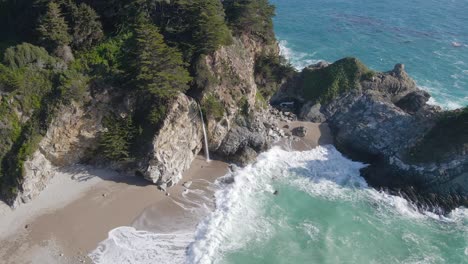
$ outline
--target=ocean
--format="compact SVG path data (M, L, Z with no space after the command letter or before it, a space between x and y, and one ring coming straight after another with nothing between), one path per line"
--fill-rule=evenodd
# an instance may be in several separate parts
M287 151L276 147L260 155L254 164L230 173L213 184L216 208L210 212L205 205L194 205L190 210L201 210L204 215L195 229L162 234L122 227L112 230L109 235L90 256L97 264L126 263L201 263L235 264L266 263L271 264L334 263L398 263L451 264L468 263L468 208L459 208L444 216L420 211L403 198L386 194L369 187L358 171L366 165L348 160L332 146L321 146L308 151ZM284 55L299 69L320 60L333 61L346 56L356 56L373 69L381 71L391 70L396 63L404 63L409 74L417 81L418 85L433 95L432 103L451 109L468 105L468 7L468 0L448 0L444 1L424 0L405 1L359 0L271 0L278 7L275 28Z
M199 223L196 230L182 230L167 234L158 234L145 231L138 231L131 227L121 227L111 231L109 237L90 256L97 263L107 264L116 263L201 263L237 264L262 263L334 263L435 263L468 263L468 210L463 208L456 209L445 217L426 212L420 212L403 198L386 194L369 187L359 173L359 169L366 165L348 160L333 147L329 145L302 152L284 150L276 147L260 155L256 163L229 174L217 181L215 194L216 208ZM191 209L205 210L204 206L195 206Z

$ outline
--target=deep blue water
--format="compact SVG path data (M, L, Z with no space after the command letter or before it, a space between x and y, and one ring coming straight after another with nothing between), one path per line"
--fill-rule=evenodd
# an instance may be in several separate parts
M374 70L384 71L391 70L396 63L405 63L407 72L416 80L419 86L431 92L436 103L451 109L468 105L468 0L416 0L410 1L396 0L392 1L376 0L270 0L276 6L275 31L287 55L295 66L300 68L319 60L334 61L347 56L356 56Z

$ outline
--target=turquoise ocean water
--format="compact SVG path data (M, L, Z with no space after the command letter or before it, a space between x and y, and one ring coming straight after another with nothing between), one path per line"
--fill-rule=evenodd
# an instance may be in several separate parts
M216 209L205 217L194 230L184 230L170 234L160 234L123 227L112 230L109 235L90 256L98 264L126 263L146 263L291 264L315 263L336 264L398 263L413 264L468 264L468 209L458 208L445 217L419 211L404 199L379 192L367 186L358 170L365 165L347 160L331 145L303 152L287 151L275 148L261 155L255 164L229 174L215 185ZM423 1L341 0L272 0L277 7L276 30L283 52L298 69L319 60L334 61L346 56L356 56L374 69L383 71L392 69L395 63L406 63L407 70L419 85L433 93L434 102L450 109L468 105L468 0ZM204 204L191 208L207 210Z
M393 1L377 0L271 0L277 6L277 15L275 19L275 29L278 39L282 41L283 50L295 66L300 68L320 60L333 61L348 56L356 56L375 70L384 71L391 70L396 63L404 63L408 72L417 82L419 86L431 92L436 103L446 108L452 109L468 105L468 0L415 0L411 1L397 0Z

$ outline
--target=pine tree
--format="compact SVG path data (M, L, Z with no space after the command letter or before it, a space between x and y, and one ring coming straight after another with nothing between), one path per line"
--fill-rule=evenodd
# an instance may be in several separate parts
M54 2L49 2L48 4L46 13L40 18L39 23L37 30L39 34L39 39L42 45L50 51L55 51L58 47L70 45L71 38L68 32L69 28L64 18L61 13L59 5Z
M187 65L183 62L182 55L174 48L168 46L164 41L163 36L159 33L159 29L154 25L150 23L139 23L136 29L136 48L137 54L135 63L137 74L136 79L141 89L148 92L156 97L160 99L170 99L179 92L185 92L188 88L187 83L192 80L186 68Z
M196 52L200 54L207 54L216 50L221 46L230 44L232 40L230 31L225 23L225 16L222 4L219 0L198 0L196 1L189 1L188 7L192 16L191 22L193 25L193 32L194 42L197 47Z
M98 14L89 6L83 3L78 6L79 7L74 8L74 12L72 13L73 37L73 46L77 48L89 48L94 44L102 39L103 35L102 24L100 23Z

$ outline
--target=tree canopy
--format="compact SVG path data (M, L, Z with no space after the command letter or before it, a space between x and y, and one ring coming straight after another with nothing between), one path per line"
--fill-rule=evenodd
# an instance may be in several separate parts
M49 2L48 4L46 13L41 17L39 21L39 25L37 29L39 36L39 41L43 46L52 51L61 46L69 45L72 39L69 33L69 28L67 23L61 12L59 5L54 2Z

